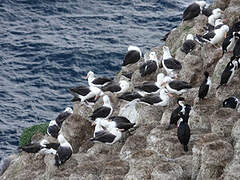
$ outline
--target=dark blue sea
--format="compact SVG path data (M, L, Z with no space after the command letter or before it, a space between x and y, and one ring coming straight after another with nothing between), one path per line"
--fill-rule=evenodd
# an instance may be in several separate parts
M182 13L185 7L194 0L74 0L1 0L0 5L0 69L0 160L10 154L15 152L18 145L18 139L25 127L29 127L36 124L48 122L56 117L60 111L64 110L66 106L72 106L70 101L71 97L67 90L70 87L88 83L82 78L90 69L100 76L104 75L111 77L120 70L120 66L127 50L128 45L138 45L145 54L150 48L164 44L160 39L170 30L177 26L180 22Z

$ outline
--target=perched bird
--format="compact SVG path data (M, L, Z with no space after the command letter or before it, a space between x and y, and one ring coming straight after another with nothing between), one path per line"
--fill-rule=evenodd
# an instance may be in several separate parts
M231 97L230 97L224 100L223 103L223 107L228 108L237 109L240 103L240 100L237 98L233 96Z
M180 112L180 116L181 118L178 123L177 133L178 139L183 146L185 152L189 151L188 150L188 146L187 146L189 142L190 138L190 129L185 116L181 113Z
M164 68L168 75L175 77L177 72L181 70L182 68L182 67L181 63L171 56L169 48L167 46L163 46L163 53L162 64Z
M136 99L138 99L142 97L142 95L141 95L137 92L126 92L124 93L120 96L117 98L127 101L132 101Z
M233 57L236 58L240 58L240 38L238 38L235 44L233 51ZM238 32L236 35L239 37L239 36Z
M195 1L195 2L191 4L184 10L183 15L183 21L190 20L196 17L201 13L202 9L206 6L206 2L204 1Z
M233 34L228 36L228 37L225 38L222 44L222 55L223 57L224 53L233 51L234 45L235 47L236 39L239 39L239 34L237 32L233 32Z
M127 54L126 54L122 64L122 66L125 66L129 64L133 64L139 61L142 56L142 53L139 47L135 46L130 46L129 45L128 50Z
M59 143L60 143L60 146L59 146L55 155L55 165L58 166L59 166L64 163L71 157L72 153L73 152L72 147L69 142L65 139L63 135L60 133L57 138Z
M162 86L164 86L165 84L166 89L170 92L168 93L173 93L178 95L182 95L180 94L187 92L187 90L192 88L192 86L188 83L184 81L180 80L175 80L168 76L166 76L163 81Z
M226 85L230 83L234 75L236 70L238 67L238 61L234 60L231 60L227 65L224 70L221 76L221 78L219 86L217 86L217 88L215 89L217 89L223 85Z
M94 72L90 71L86 74L88 75L85 77L88 81L89 86L100 87L101 87L108 84L109 82L113 82L111 81L113 80L106 77L98 77L96 78L94 74Z
M187 54L193 50L195 48L196 44L194 40L194 36L192 34L188 34L186 39L183 44L180 50L185 53Z
M223 13L223 11L221 9L217 8L212 11L212 16L211 14L208 18L208 22L207 25L209 30L213 30L215 26L215 21L221 17Z
M197 34L196 35L196 39L201 45L204 42L208 42L212 44L213 45L215 45L223 41L226 36L227 32L229 31L229 27L226 25L222 25L220 29L217 29L213 31L208 32L202 36Z
M116 128L112 128L108 130L104 130L98 131L99 132L95 133L95 137L91 138L90 141L92 141L97 142L95 141L101 142L107 144L113 144L121 139L122 135L122 133L120 129Z
M48 127L47 132L47 134L55 138L57 138L63 122L73 113L73 111L70 107L66 107L68 108L65 108L65 110L59 114L55 120L51 120Z
M236 22L231 26L229 32L228 30L227 36L232 35L234 31L235 32L239 32L240 30L240 21Z
M215 21L214 30L219 29L224 25L225 20L219 19L218 19Z
M144 96L148 94L156 93L162 88L161 85L165 75L163 73L159 73L157 76L157 81L155 82L145 82L141 85L137 86L134 87L141 96Z
M210 90L211 86L212 82L211 84L211 78L210 80L209 74L206 70L204 73L204 75L205 77L201 85L200 86L198 93L199 100L200 99L204 99L207 95L207 94Z
M106 95L104 95L103 98L103 106L94 110L92 115L89 117L93 120L97 119L98 118L107 118L111 116L113 109L111 105L111 103L109 97Z
M140 66L139 71L141 75L141 77L143 77L147 75L149 75L155 72L157 71L155 70L157 70L159 66L159 62L158 60L155 52L151 52L149 55L150 59L149 60L145 60L145 63Z
M178 107L172 111L170 119L170 121L169 125L167 129L168 130L172 129L174 126L174 125L177 126L177 123L180 118L180 117L179 113L182 112L184 113L185 111L185 107L184 103L185 99L183 97L179 97L177 101Z
M54 154L59 146L61 144L57 143L50 143L46 140L44 139L39 142L27 144L21 147L19 147L19 149L28 153L34 153L47 154L52 153Z
M92 86L86 87L88 86L76 86L78 87L69 88L69 92L75 97L71 100L74 101L79 100L80 102L84 102L94 97L95 97L96 100L98 98L96 97L103 96L104 94L99 88Z
M169 97L167 89L164 88L160 90L159 94L150 95L143 97L139 99L141 103L142 102L143 102L149 105L162 106L167 106L169 103Z
M118 82L113 82L109 83L105 86L104 86L100 89L104 92L109 91L113 93L118 94L123 93L127 91L129 87L129 82L125 80L121 80Z

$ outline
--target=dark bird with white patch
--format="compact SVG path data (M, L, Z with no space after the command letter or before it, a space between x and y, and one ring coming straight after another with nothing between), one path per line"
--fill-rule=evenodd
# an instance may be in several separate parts
M127 101L132 101L136 99L138 99L142 97L142 95L141 95L137 92L126 92L124 93L120 96L117 98Z
M211 88L211 83L212 85L211 80L209 76L209 74L206 70L204 73L204 75L205 77L203 81L200 86L198 93L199 100L200 99L204 99L207 95Z
M222 85L226 85L230 83L235 73L237 68L238 68L238 61L234 60L231 60L227 65L224 70L221 76L221 78L219 86L218 85L216 89L220 88Z
M139 99L141 103L142 102L145 103L149 105L162 106L167 106L169 103L169 98L170 100L169 95L167 89L163 88L163 90L162 88L158 94L156 94L148 95L143 97Z
M115 94L118 94L123 93L127 91L129 87L129 82L125 80L121 80L118 82L114 82L114 81L110 83L109 83L105 86L104 86L100 89L104 92L110 91L111 92Z
M90 71L89 71L86 77L84 78L88 80L88 82L89 86L100 87L101 87L108 84L108 83L113 81L113 80L106 77L95 77L95 76L94 72Z
M55 165L58 166L62 165L64 163L71 157L72 153L73 152L72 147L69 142L65 139L63 135L60 133L57 138L59 143L60 143L60 146L59 146L55 155Z
M157 71L155 70L157 70L159 66L159 62L158 60L155 52L151 52L149 55L150 59L145 61L145 63L140 66L139 71L141 75L141 77L143 77L147 75L149 75L155 72Z
M233 51L233 49L236 43L236 40L239 39L239 34L237 32L233 32L233 34L228 36L228 37L225 38L222 44L222 55L223 57L224 53Z
M182 19L183 21L190 20L196 17L201 13L203 8L206 6L206 2L204 1L195 1L195 2L191 4L184 10Z
M103 98L103 106L98 108L92 112L94 113L89 117L93 120L94 120L98 118L106 118L110 117L113 111L112 104L111 106L110 98L106 95L104 95Z
M228 98L223 101L223 106L224 108L228 108L237 109L240 103L240 100L236 97L232 96Z
M172 77L176 77L178 72L182 69L182 67L181 63L171 56L169 48L167 46L163 46L163 51L162 64L164 68L168 75Z
M139 47L135 46L130 46L129 45L128 50L127 54L126 54L122 64L122 66L125 66L129 64L133 64L139 61L142 56L142 53Z
M193 50L195 48L196 44L194 40L194 36L192 34L188 34L186 39L183 44L180 50L185 53L187 54Z
M73 111L70 107L66 107L68 108L65 108L65 110L59 114L55 120L51 120L48 127L47 132L47 134L55 138L57 138L63 122L73 113Z

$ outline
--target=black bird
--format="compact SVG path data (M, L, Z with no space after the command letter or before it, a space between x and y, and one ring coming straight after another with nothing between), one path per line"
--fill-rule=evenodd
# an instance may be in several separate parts
M142 77L147 76L145 75L149 75L155 72L156 72L156 71L158 68L158 64L157 62L152 60L148 60L148 61L141 65L139 69L141 76Z
M104 92L109 91L113 93L117 93L116 94L125 92L129 87L129 85L128 81L124 80L120 80L119 82L112 82L108 84L107 85L102 87L101 90Z
M127 54L126 54L122 64L122 66L125 66L129 64L133 64L139 61L142 56L142 52L141 52L140 48L139 48L135 46L130 46L129 45L128 50Z
M232 57L230 62L228 63L223 72L221 76L221 78L219 86L217 86L217 88L215 89L217 89L223 85L229 84L231 81L231 80L233 77L237 68L238 68L238 61L232 59L234 58Z
M71 108L67 107L64 111L59 114L55 120L51 120L48 127L47 132L47 134L55 138L57 138L63 122L73 113L73 110Z
M187 146L189 142L190 138L190 129L187 121L185 116L181 113L180 114L181 119L179 120L177 132L178 139L183 146L185 152L189 151L188 150L188 146Z
M101 87L113 81L112 77L111 79L106 77L95 77L95 76L94 72L90 71L86 74L88 75L84 78L88 80L88 82L89 86L100 87Z
M183 15L183 21L190 20L196 17L201 13L202 9L206 6L206 2L202 1L196 1L190 5L184 10Z
M233 96L231 97L230 97L224 100L223 103L223 107L228 108L236 109L239 105L240 103L239 99Z
M233 32L233 34L226 37L223 42L222 45L222 55L223 57L224 53L228 52L232 50L233 50L234 46L235 46L236 40L237 38L238 40L239 36L237 32Z
M55 165L58 166L59 166L64 163L71 157L72 153L73 152L72 147L68 141L66 140L62 134L59 134L58 137L58 141L60 144L60 146L59 146L55 155Z
M93 120L97 119L98 118L109 118L107 117L111 116L113 109L111 105L111 103L109 97L106 95L103 96L103 101L104 103L102 107L100 107L93 111L93 114L89 117Z
M205 78L200 86L198 93L199 100L200 99L204 99L205 96L206 98L208 91L209 93L209 91L211 87L211 80L209 76L209 74L206 70L204 73Z
M58 143L49 143L47 140L43 139L42 141L34 143L27 144L21 147L19 147L20 150L30 153L41 153L45 154L50 153L55 153L60 144Z
M108 130L102 130L95 133L95 137L91 138L90 141L92 141L97 142L95 141L101 142L107 144L113 144L119 140L120 140L122 136L122 132L120 131L123 131L115 127L113 128L112 128Z
M233 51L233 57L236 58L240 58L240 38L238 38L235 44ZM237 34L238 36L238 33Z
M124 93L120 96L117 98L127 101L132 101L136 99L138 99L142 97L139 93L135 92L126 92Z
M196 44L194 40L194 38L192 34L188 34L188 35L182 46L180 50L183 52L185 52L187 54L193 50L195 48Z
M113 116L109 118L108 119L116 123L116 127L119 129L120 129L124 132L128 130L129 129L133 128L135 125L135 123L131 123L126 117L120 116Z
M177 126L177 123L180 118L180 117L179 113L182 112L186 111L185 110L184 100L186 100L182 97L179 97L177 101L177 103L179 106L175 109L173 110L170 118L170 122L168 127L167 130L169 130L173 128L174 127L173 125Z
M126 117L120 116L113 116L109 117L109 119L116 122L117 123L131 123Z

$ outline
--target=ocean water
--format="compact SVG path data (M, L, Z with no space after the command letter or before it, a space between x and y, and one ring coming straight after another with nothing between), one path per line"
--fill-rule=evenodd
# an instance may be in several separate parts
M66 106L72 106L70 101L71 97L67 90L70 87L88 83L82 78L90 69L100 76L104 75L111 77L120 70L120 66L127 50L128 45L136 45L140 47L144 53L153 47L164 44L160 39L170 30L177 26L180 23L183 9L194 0L91 0L87 1L81 0L39 0L35 1L29 0L2 0L0 4L0 20L1 24L0 33L0 113L0 160L10 154L15 152L18 145L18 138L25 127L29 127L36 124L41 123L48 122L56 117L60 111L64 110Z

